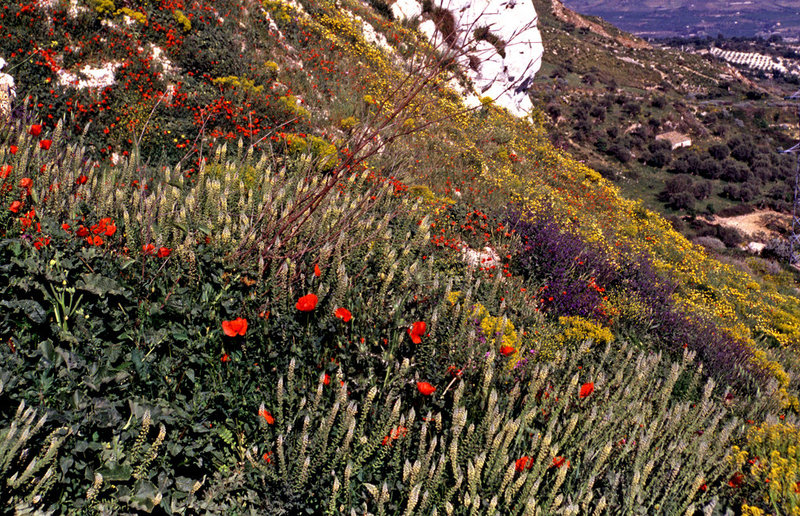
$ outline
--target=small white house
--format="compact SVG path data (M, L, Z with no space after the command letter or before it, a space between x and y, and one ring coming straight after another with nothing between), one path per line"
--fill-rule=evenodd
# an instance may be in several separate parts
M660 134L655 137L656 140L663 140L669 142L672 150L684 147L688 147L692 145L692 141L690 137L684 134L674 131L664 133Z

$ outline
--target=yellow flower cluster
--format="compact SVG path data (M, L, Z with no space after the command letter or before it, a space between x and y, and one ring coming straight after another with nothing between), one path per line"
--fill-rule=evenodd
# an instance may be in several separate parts
M767 506L783 508L785 514L800 515L800 430L797 426L781 423L764 423L763 425L751 427L747 434L747 447L752 458L748 461L750 475L758 489L761 498ZM744 451L740 451L734 446L735 453L749 455Z
M211 81L215 84L240 88L247 92L258 94L263 91L264 87L263 85L255 85L254 81L246 78L240 78L236 76L226 76L224 77L216 78Z
M581 343L590 339L597 344L606 344L613 341L614 337L610 329L602 326L590 320L577 316L570 317L559 317L559 322L564 328L563 332L558 336L558 340L566 344L571 343Z

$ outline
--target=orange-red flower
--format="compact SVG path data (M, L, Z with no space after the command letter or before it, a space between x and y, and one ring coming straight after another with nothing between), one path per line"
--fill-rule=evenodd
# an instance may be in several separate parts
M525 469L532 469L534 463L534 459L528 456L523 456L515 461L515 468L517 472L521 472Z
M18 147L15 145L10 145L9 149L11 154L14 155L18 152Z
M565 457L561 456L557 456L553 458L552 462L551 467L554 466L558 468L562 466L566 463L568 468L570 464L570 463Z
M432 394L436 389L434 386L427 382L417 382L417 388L419 392L423 395L428 396Z
M165 258L170 256L171 252L171 249L166 247L160 247L157 253L157 257L161 258Z
M417 344L421 343L421 338L425 335L426 331L426 323L422 321L416 321L411 327L406 330L411 339L413 343Z
M740 472L736 472L730 479L727 484L731 487L736 488L740 487L744 479L744 475Z
M81 224L76 232L76 236L80 237L81 238L87 237L89 234L89 229L82 225Z
M268 462L266 463L271 463L271 456L273 452L272 451L268 451L264 453L262 457L264 461Z
M20 179L20 187L25 189L29 191L32 186L32 179L27 177Z
M325 373L323 377L323 384L325 385L329 385L330 383L330 378L329 374Z
M516 351L514 347L506 345L505 345L500 348L500 353L505 356L512 354Z
M263 404L259 407L258 415L261 417L269 424L271 425L275 423L274 417L272 416L270 412L266 410Z
M30 127L29 132L32 136L39 136L41 133L42 129L42 125L40 124L35 124Z
M13 169L14 168L10 165L6 164L1 167L0 168L0 179L4 179L7 178L10 173Z
M321 275L321 271L317 263L314 266L314 274L316 277L320 277Z
M316 307L318 302L318 298L314 293L308 294L299 298L296 304L296 308L300 311L307 312L313 311Z
M224 334L230 337L240 336L244 336L247 330L248 324L246 319L240 317L230 321L222 321L222 327Z
M592 393L594 389L594 385L593 382L589 382L582 385L579 394L579 398L582 399L588 396Z
M349 322L351 320L352 316L351 312L347 309L343 307L339 307L335 312L334 316L341 319L345 322Z
M22 206L22 202L18 201L20 200L14 200L9 207L9 210L14 213L18 213L20 209Z
M225 352L221 358L221 361L224 363L231 361L230 355L226 353Z
M76 180L76 184L81 185L85 184L88 180L87 176L83 174L81 174Z
M52 140L46 139L45 140L41 140L39 143L39 147L44 150L48 150L50 149L52 144Z

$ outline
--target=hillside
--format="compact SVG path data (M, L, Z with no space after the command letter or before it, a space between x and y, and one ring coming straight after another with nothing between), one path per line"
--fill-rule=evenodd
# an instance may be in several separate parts
M714 238L733 250L748 242L745 235L727 232L712 223L715 216L735 215L758 209L790 214L794 159L777 151L795 144L796 109L782 99L793 85L776 80L759 79L746 70L740 70L707 52L716 45L727 48L726 42L718 40L695 40L690 52L662 45L626 45L620 38L634 39L596 19L587 19L553 2L535 2L540 18L540 29L546 42L542 68L533 84L533 98L549 116L551 139L556 146L566 150L614 182L628 197L641 199L647 207L670 217L677 229L689 238ZM659 139L674 135L691 145L685 148L672 148L672 142ZM579 19L604 27L603 31L581 28Z
M568 6L582 13L600 16L625 29L644 37L665 37L716 36L721 33L728 37L752 37L758 35L780 34L794 38L800 21L800 10L797 2L792 0L766 1L760 0L728 1L648 0L642 2L595 0L567 0Z
M18 513L315 514L672 514L797 512L799 301L794 275L759 256L722 263L685 239L663 217L624 197L612 182L553 143L545 105L536 100L529 116L517 117L497 99L468 91L487 70L468 56L511 54L513 41L490 26L461 31L455 14L436 4L420 4L418 19L395 20L387 3L251 0L95 0L3 5L1 55L17 89L0 132L0 481L0 500ZM537 2L542 37L559 56L602 60L560 43ZM640 42L595 19L620 53L637 50ZM631 68L643 83L654 70Z

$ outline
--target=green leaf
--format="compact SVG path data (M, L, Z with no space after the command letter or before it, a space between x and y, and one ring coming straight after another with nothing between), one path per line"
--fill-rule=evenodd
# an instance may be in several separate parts
M43 324L46 320L47 311L37 301L26 299L22 299L20 300L8 300L0 301L0 305L13 309L19 309L36 324Z
M113 462L105 464L107 465L99 471L102 474L105 481L122 481L129 480L132 475L132 470L131 466L124 464L119 464Z
M76 288L87 291L100 296L104 296L108 294L117 295L122 295L123 291L117 282L110 278L98 274L84 273L76 285Z

